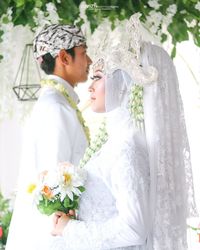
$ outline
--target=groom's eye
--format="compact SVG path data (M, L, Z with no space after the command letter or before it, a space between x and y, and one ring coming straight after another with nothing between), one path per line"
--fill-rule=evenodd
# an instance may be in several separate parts
M90 78L93 80L98 80L102 78L99 76L94 76Z

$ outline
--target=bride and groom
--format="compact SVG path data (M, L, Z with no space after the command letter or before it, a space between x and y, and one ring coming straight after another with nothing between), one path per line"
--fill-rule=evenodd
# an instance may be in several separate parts
M91 106L94 112L105 112L107 118L106 125L107 139L96 152L94 151L84 167L87 172L86 190L81 197L77 218L73 219L68 215L59 212L54 215L54 223L53 227L49 225L50 218L39 215L33 208L22 191L34 174L55 168L58 162L68 161L75 165L79 163L89 142L88 130L77 106L79 100L74 88L77 83L85 81L92 61L87 55L85 39L79 29L73 26L63 25L51 25L37 35L34 42L34 53L43 70L49 75L45 79L40 97L33 111L27 133L21 174L19 180L20 189L17 197L6 250L34 250L47 249L64 250L127 249L142 250L187 249L186 234L186 221L188 204L187 197L188 189L192 187L192 183L187 187L187 174L190 169L187 153L189 152L176 74L172 61L164 50L154 45L143 43L140 48L141 56L139 64L133 62L132 73L120 64L114 69L110 69L106 60L99 60L93 67L93 81L89 88L91 100ZM138 99L139 93L133 91L136 83L143 84L143 106L144 118L142 122L145 128L141 130L134 116L134 106ZM56 88L59 84L63 88ZM137 75L138 82L135 81Z

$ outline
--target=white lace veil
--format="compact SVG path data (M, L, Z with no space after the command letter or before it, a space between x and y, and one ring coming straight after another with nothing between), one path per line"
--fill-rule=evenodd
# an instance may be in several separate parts
M120 106L128 107L128 103L132 84L142 84L144 87L144 95L143 99L144 105L144 119L146 139L149 153L150 173L150 198L149 202L150 208L150 218L149 233L147 243L147 250L187 250L186 223L186 218L196 213L193 188L192 171L190 160L190 153L186 130L182 103L180 95L176 71L172 61L168 54L160 47L147 43L140 43L140 55L135 59L141 59L132 63L132 72L130 76L130 65L126 65L122 63L123 57L121 58L118 70L116 60L110 74L108 69L106 81L106 111L110 111ZM142 63L142 70L138 67ZM112 56L108 58L112 61ZM146 79L141 81L138 79Z
M187 249L186 234L186 217L195 215L196 211L195 207L191 164L190 161L190 153L185 124L182 101L180 95L176 71L172 61L168 54L160 47L147 43L143 43L141 59L144 67L150 65L156 68L158 72L158 76L157 83L144 88L144 107L145 129L146 136L149 153L150 163L151 188L150 192L151 215L152 219L148 244L150 249L171 249L182 250Z

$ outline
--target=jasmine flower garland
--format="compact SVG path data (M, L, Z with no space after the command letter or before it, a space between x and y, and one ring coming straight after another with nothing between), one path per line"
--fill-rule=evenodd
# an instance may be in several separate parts
M97 134L94 139L95 140L92 140L90 145L86 150L82 160L80 162L80 167L83 167L90 159L94 154L100 150L103 145L107 141L108 137L108 135L106 129L106 124L105 120L104 120L101 125Z
M41 85L42 86L50 86L56 89L57 90L65 97L69 104L76 112L77 117L79 121L82 126L85 133L86 137L88 141L89 144L90 142L90 134L89 129L86 125L85 121L80 110L79 109L77 105L74 101L70 96L66 89L63 85L53 80L46 79L44 79L40 81Z
M129 108L130 112L133 117L134 120L136 120L136 122L142 123L144 120L143 102L143 86L137 85L133 85L131 89L130 99L129 102Z
M139 85L133 85L131 89L129 104L129 109L131 114L133 118L138 123L139 127L144 121L143 100L143 87ZM92 140L90 145L86 150L82 160L80 162L80 167L83 167L90 159L96 152L98 152L103 145L107 141L108 137L108 135L106 129L106 121L104 120L101 125L97 134L94 139L95 140Z

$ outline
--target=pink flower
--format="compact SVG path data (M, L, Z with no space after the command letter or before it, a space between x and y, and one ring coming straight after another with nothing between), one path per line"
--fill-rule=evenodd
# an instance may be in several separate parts
M3 234L3 229L0 225L0 240L2 238Z

